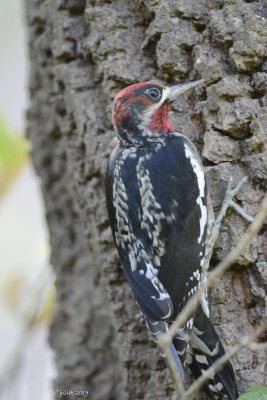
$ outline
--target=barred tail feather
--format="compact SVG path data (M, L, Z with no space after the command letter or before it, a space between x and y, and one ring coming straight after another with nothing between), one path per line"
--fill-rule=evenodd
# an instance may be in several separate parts
M193 329L190 342L189 356L187 362L195 378L199 377L201 375L205 374L205 371L219 358L225 354L225 351L212 325L200 306L195 317ZM234 372L230 361L229 359L220 370L215 372L213 377L208 380L207 384L203 388L204 390L211 400L216 399L226 398L226 395L230 400L234 400L238 398L238 392L235 380Z
M169 350L172 355L173 359L175 362L176 370L181 380L183 381L185 377L184 372L184 368L179 355L176 350L173 344L170 344L169 349ZM165 357L167 356L163 353L162 352L160 346L159 349L160 350L162 355L165 359L166 361L166 363L169 367L168 363L168 361Z
M166 355L163 351L159 345L158 337L159 335L167 332L169 328L168 327L168 323L161 321L153 321L149 319L144 316L147 325L149 330L152 335L153 340L157 343L159 350L167 365L168 365L168 360L167 362ZM169 347L169 350L175 362L176 370L181 380L184 380L184 368L183 363L180 358L181 357L181 353L176 348L172 342ZM182 351L183 354L185 351L185 344L178 348Z

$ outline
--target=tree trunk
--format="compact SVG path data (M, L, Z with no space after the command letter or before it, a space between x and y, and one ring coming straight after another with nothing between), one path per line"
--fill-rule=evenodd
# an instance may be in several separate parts
M51 344L55 351L59 375L54 390L89 390L89 400L175 399L171 377L149 337L121 270L108 224L104 192L104 177L108 157L113 147L114 134L111 121L112 99L116 92L131 83L158 78L169 84L203 78L208 80L208 86L178 98L173 116L175 126L193 141L202 155L206 167L215 210L219 208L230 174L237 181L246 174L250 179L237 196L237 200L250 214L255 215L266 187L266 141L267 123L266 98L267 70L267 7L264 1L222 0L132 0L87 0L26 0L29 36L30 72L30 106L28 112L28 135L34 145L32 153L35 167L41 179L49 229L52 252L51 260L56 276L58 307L51 332ZM266 316L266 289L267 279L263 232L210 293L211 318L226 348L236 343ZM232 360L241 392L252 383L266 383L267 377L264 354L245 350ZM221 230L212 261L214 265L236 244L246 228L246 222L233 211L229 211ZM70 399L80 398L70 393L61 398Z

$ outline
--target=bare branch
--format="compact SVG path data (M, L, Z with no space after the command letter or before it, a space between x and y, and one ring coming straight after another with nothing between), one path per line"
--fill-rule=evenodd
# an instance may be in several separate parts
M203 284L191 298L171 326L168 333L163 334L159 338L160 345L166 347L166 343L169 345L176 333L178 329L182 327L190 317L196 308L202 295L215 283L216 279L220 278L231 265L236 261L239 256L244 250L249 243L255 238L262 226L264 222L265 218L267 214L267 197L266 195L262 202L260 209L253 222L249 226L246 232L243 237L238 244L217 266L212 272L208 273L206 282L203 282Z
M178 373L177 372L175 361L173 355L172 355L168 344L164 343L162 349L164 352L166 356L169 368L172 374L173 380L177 394L180 396L178 400L186 400L186 395L184 386L182 381Z
M235 202L233 200L230 202L230 206L236 210L245 220L249 222L253 222L254 218L250 216L247 212Z
M258 335L266 328L266 325L257 328L253 334L245 337L241 340L240 344L236 346L229 352L218 359L196 382L185 392L183 384L177 373L173 356L169 350L169 346L178 329L181 328L192 314L196 308L202 295L214 284L217 278L221 277L226 270L233 264L246 247L256 236L260 230L267 214L267 195L263 200L259 211L254 220L249 226L245 234L239 243L217 266L213 271L208 274L207 279L197 291L190 299L182 311L178 316L171 326L168 332L159 337L159 343L166 355L169 366L172 373L176 390L182 400L190 399L205 383L208 379L214 375L214 371L218 370L223 365L227 362L229 358L238 352L242 347L249 346L253 351L263 347L265 348L266 344L253 343Z
M225 215L228 208L231 204L232 200L239 191L242 186L248 181L247 177L242 178L242 180L233 188L232 189L233 183L233 179L232 176L229 180L222 206L220 211L217 217L216 218L215 224L220 227L220 224Z

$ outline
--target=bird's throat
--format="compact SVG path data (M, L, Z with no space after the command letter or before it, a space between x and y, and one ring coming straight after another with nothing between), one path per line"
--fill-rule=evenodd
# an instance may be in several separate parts
M152 114L149 126L149 129L154 133L158 133L156 132L163 133L170 133L175 132L175 129L171 123L169 118L169 114L171 110L171 104L163 104Z

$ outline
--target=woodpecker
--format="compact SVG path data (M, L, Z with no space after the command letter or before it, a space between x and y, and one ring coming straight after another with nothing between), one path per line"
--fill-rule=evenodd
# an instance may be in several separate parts
M108 213L113 236L122 266L136 301L144 318L148 328L156 342L159 334L167 332L172 322L181 311L188 300L205 279L204 261L207 250L207 234L209 223L211 218L208 205L208 190L204 169L196 148L188 138L176 130L170 121L169 116L173 102L177 96L195 87L204 81L200 80L168 87L148 82L133 84L120 91L115 97L112 118L117 140L117 145L110 157L106 177L106 196ZM196 310L182 329L178 331L170 347L180 377L184 379L184 367L187 363L195 378L204 373L225 351L209 319L209 311L207 297L203 296ZM209 380L204 389L210 399L226 398L237 399L238 395L233 368L229 360L221 370Z

